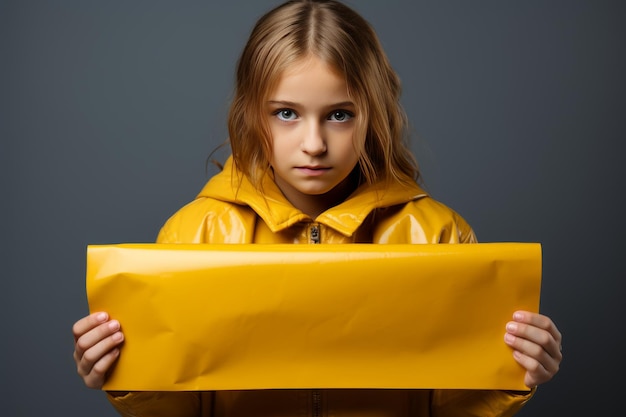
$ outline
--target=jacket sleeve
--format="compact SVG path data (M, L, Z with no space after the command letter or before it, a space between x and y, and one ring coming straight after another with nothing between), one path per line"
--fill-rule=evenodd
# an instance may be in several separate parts
M193 392L130 392L122 396L116 396L111 393L107 394L108 399L121 416L126 417L169 417L173 416L182 417L198 417L204 415L210 415L204 413L202 409L211 410L211 397L209 393Z
M434 390L431 405L432 417L509 417L514 416L535 393L536 387L529 391L508 391L486 390Z

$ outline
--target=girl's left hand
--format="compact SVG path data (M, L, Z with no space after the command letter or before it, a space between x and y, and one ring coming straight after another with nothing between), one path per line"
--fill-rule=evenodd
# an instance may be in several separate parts
M504 339L506 344L513 348L513 356L520 365L526 369L525 383L530 389L550 380L558 372L562 357L562 335L549 317L539 314L526 311L516 311L513 315L513 321L507 323Z

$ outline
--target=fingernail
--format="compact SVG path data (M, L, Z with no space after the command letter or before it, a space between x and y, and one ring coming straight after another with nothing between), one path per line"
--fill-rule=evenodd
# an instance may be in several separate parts
M123 334L121 332L117 332L112 335L112 337L113 341L117 342L121 342L123 339Z
M513 314L513 319L517 321L522 321L524 317L525 316L521 313L517 312Z
M99 322L103 322L107 320L107 314L103 312L97 314L96 318Z
M108 325L110 329L114 331L119 330L120 326L118 321L114 320L108 324Z
M516 332L518 328L517 324L512 322L508 322L506 326L507 331L512 332Z
M510 334L506 333L504 337L505 341L505 342L509 343L513 343L516 337Z

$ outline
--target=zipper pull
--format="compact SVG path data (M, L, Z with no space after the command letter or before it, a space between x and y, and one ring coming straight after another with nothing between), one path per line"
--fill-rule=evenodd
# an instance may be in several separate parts
M315 224L310 226L310 243L315 244L319 244L320 242L320 226L317 224Z

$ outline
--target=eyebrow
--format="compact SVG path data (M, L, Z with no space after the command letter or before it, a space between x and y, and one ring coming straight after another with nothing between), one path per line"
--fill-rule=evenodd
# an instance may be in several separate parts
M276 105L290 107L297 107L301 106L300 104L295 102L282 100L269 100L267 104ZM350 101L345 101L343 102L342 102L330 104L325 107L331 108L350 107L355 107L354 103Z

